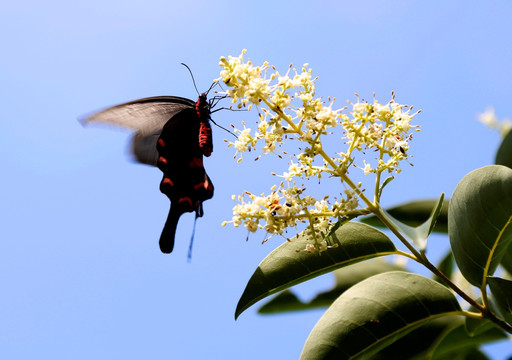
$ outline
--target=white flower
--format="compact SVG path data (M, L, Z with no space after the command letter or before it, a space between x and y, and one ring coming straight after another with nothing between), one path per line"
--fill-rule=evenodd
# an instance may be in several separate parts
M353 113L359 115L363 115L366 110L367 106L367 104L366 103L362 103L358 102L354 104L352 109Z
M251 129L247 128L246 128L239 134L238 138L239 139L234 142L234 146L237 151L239 152L243 152L247 151L248 145L251 144L253 140L250 134Z
M370 164L366 163L366 162L365 160L365 165L363 171L364 169L364 173L366 176L369 175L372 171L372 169Z
M500 122L496 116L494 109L491 107L486 109L485 113L479 114L478 119L481 122L492 129L496 129L504 136L509 132L512 127L512 120L508 119L504 119Z
M310 243L306 244L305 252L306 250L306 252L311 253L316 251L316 248L314 244Z
M495 114L494 108L490 107L486 109L486 111L478 116L478 120L487 126L495 129L498 123L498 120Z

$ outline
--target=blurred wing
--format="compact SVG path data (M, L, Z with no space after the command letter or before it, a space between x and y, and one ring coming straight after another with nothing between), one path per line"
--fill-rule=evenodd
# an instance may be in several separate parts
M112 124L132 129L137 130L137 136L143 137L156 135L158 136L166 122L179 112L185 109L190 108L195 106L195 102L189 99L171 96L157 96L132 101L108 108L85 118L82 121L83 124L97 123L105 123Z
M132 142L132 152L134 155L136 160L141 163L153 166L156 166L159 155L156 145L161 133L161 128L159 131L153 134L145 136L141 135L138 131L133 137Z

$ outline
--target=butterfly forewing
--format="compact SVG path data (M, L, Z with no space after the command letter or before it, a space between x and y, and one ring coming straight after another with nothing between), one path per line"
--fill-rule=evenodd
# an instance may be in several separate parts
M137 100L125 103L112 107L106 109L88 117L83 120L84 123L105 123L112 124L136 130L140 136L150 136L160 132L167 121L180 111L195 106L195 102L189 99L171 96L157 96Z

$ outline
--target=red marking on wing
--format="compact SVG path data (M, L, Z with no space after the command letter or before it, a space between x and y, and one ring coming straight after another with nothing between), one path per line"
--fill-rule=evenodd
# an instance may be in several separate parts
M194 190L197 190L202 188L212 190L212 184L207 180L204 181L199 183L195 185L194 186Z
M202 183L199 183L195 185L194 186L194 190L197 190L204 187L204 182L200 182Z
M189 197L183 197L179 199L178 202L179 203L187 202L191 207L193 206L192 201L193 200Z
M158 159L159 164L160 163L164 163L163 164L167 165L167 163L168 163L166 158L162 156L161 155Z
M164 148L166 144L165 145L165 141L161 138L158 139L158 144L163 148Z
M171 186L171 187L175 185L174 184L170 178L165 177L164 179L163 177L162 184L167 184Z

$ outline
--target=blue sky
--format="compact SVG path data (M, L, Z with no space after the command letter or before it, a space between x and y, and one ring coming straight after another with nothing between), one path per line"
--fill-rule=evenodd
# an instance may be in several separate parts
M239 54L244 47L255 64L267 60L284 71L289 64L309 63L318 77L317 95L336 97L341 107L356 92L369 99L373 92L385 103L394 89L398 100L424 110L416 119L423 129L413 140L414 167L407 166L399 178L388 187L382 202L392 205L414 199L438 197L442 191L449 195L465 173L492 162L500 137L476 121L476 115L493 105L499 118L511 116L512 3L504 1L474 2L357 1L299 1L289 2L195 1L190 3L171 1L20 1L4 3L0 15L1 50L0 63L0 153L2 160L0 199L0 357L8 359L107 359L111 358L194 359L225 359L298 358L305 339L323 311L261 317L251 308L235 322L233 316L236 303L256 265L283 240L277 237L262 245L264 234L252 235L246 243L246 232L219 225L231 216L231 196L246 189L257 193L269 190L272 161L244 162L238 167L222 141L227 135L214 127L214 153L204 164L215 185L215 197L205 203L205 217L198 221L192 262L187 264L187 250L194 216L185 215L179 224L176 247L170 257L160 253L157 243L170 204L157 188L162 174L156 169L130 162L127 156L129 132L82 127L76 119L96 109L147 96L170 95L197 98L188 72L179 64L184 61L192 68L200 91L207 88L219 74L218 57ZM242 118L249 122L256 114L220 112L213 117L223 127ZM327 276L299 289L304 298L332 284ZM493 359L505 359L510 353L510 342L487 347ZM441 236L430 244L447 243Z

